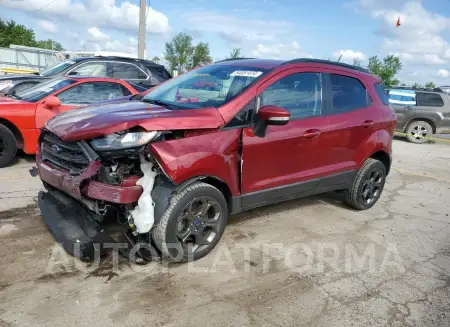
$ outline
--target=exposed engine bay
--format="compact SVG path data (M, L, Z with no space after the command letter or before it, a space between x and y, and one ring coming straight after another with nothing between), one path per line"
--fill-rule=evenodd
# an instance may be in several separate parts
M73 212L81 212L81 216L88 217L93 225L92 230L75 232L71 231L70 235L78 235L73 243L79 243L84 234L95 235L103 235L103 229L97 227L106 220L115 220L127 229L126 235L131 244L142 243L151 244L149 233L168 207L173 196L184 187L185 183L175 184L164 171L159 163L149 150L148 144L132 148L100 151L94 147L92 142L81 141L71 142L64 141L51 132L43 131L40 140L40 150L37 157L40 176L50 195L66 206L77 208ZM206 131L182 131L157 133L151 142L157 143L201 135L210 132ZM85 260L90 260L95 252L90 244L95 242L96 236L86 243L86 248L83 255ZM40 201L48 201L49 195L40 195ZM67 238L71 238L66 235L60 237L63 245ZM84 219L80 225L87 226L91 223ZM45 221L51 228L55 223ZM65 249L71 253L70 244ZM52 213L45 216L50 217L57 214ZM54 227L59 232L60 226ZM149 258L148 252L144 257ZM40 207L48 207L44 204ZM66 219L69 214L65 213Z

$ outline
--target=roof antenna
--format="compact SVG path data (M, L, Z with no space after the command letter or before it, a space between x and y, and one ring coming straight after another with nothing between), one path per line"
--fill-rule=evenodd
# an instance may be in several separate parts
M341 54L337 61L338 63L342 57L342 54Z

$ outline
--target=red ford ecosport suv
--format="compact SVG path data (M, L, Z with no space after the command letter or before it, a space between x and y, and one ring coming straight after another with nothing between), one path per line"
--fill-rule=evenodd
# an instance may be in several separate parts
M243 59L221 61L186 73L153 89L142 100L92 106L61 114L48 122L40 138L37 160L39 175L49 192L39 194L39 205L45 220L56 238L70 253L79 255L83 260L92 260L94 255L106 251L101 245L112 240L101 225L112 216L128 228L127 237L132 245L154 244L162 256L174 261L196 260L211 251L221 238L229 215L264 205L328 191L344 190L346 202L355 209L362 210L372 207L381 195L391 164L391 146L396 119L378 77L371 75L364 69L341 63L310 59L298 59L290 61ZM208 90L192 87L207 76L220 81L220 88ZM138 254L145 259L149 253L138 249Z

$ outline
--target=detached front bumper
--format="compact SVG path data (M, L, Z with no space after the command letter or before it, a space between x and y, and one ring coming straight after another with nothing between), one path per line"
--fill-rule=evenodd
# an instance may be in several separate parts
M53 235L56 241L60 243L67 252L76 257L84 261L92 261L106 253L111 244L115 242L99 225L95 220L90 212L83 207L75 200L56 191L58 193L40 192L38 198L38 204L45 222Z
M86 204L94 200L99 200L119 204L128 204L137 202L142 193L142 187L125 183L121 185L112 185L99 182L89 179L98 173L101 165L100 161L92 161L86 169L80 174L76 176L72 176L68 172L64 172L53 167L46 163L42 162L41 158L38 156L36 157L39 175L42 180L57 189Z

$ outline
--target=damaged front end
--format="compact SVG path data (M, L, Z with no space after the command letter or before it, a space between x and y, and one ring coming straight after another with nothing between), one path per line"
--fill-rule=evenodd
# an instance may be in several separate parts
M128 131L90 141L65 141L49 131L44 130L40 137L39 148L36 159L39 175L48 191L39 195L39 206L45 221L57 241L62 244L67 252L86 261L94 260L96 255L104 255L109 250L102 244L115 242L102 226L108 222L115 220L122 226L131 246L141 243L146 243L146 249L150 246L151 239L149 232L168 207L171 197L178 187L163 173L159 165L148 151L148 143L154 140L163 140L168 137L177 136L153 132ZM141 255L144 259L148 259L148 255ZM119 148L125 143L125 148Z

